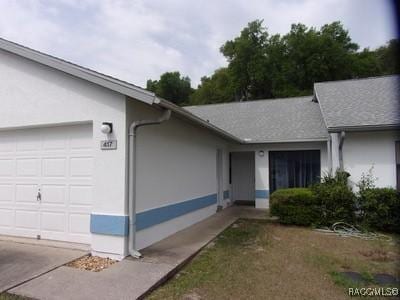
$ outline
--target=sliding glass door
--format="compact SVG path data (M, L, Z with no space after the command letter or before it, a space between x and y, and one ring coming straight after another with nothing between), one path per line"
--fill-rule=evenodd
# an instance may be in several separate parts
M304 150L302 151L269 151L270 188L271 193L276 190L282 188L302 187L306 187L319 180L321 174L320 155L320 150Z

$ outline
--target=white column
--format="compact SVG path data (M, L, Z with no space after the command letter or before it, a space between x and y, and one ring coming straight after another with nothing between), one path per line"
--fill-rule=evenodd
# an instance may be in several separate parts
M340 133L332 133L330 134L331 138L331 161L332 171L335 172L340 167L339 156L339 149L340 137Z

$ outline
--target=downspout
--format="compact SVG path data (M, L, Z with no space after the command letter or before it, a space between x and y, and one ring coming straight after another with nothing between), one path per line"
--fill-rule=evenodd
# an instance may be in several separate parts
M344 171L343 158L343 147L345 136L345 131L342 131L340 134L339 151L339 167L341 171Z
M129 128L129 146L128 187L128 196L129 218L129 228L128 247L128 251L131 256L137 258L141 258L141 253L135 249L136 218L136 176L136 133L138 128L143 126L160 124L165 121L169 120L171 113L169 109L165 110L160 118L153 120L140 120L132 122Z

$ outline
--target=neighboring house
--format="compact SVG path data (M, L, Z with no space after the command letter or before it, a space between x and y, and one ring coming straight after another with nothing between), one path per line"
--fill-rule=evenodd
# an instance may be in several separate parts
M397 76L315 84L315 96L180 108L139 87L10 42L0 38L0 234L91 244L92 254L120 258L130 254L137 255L136 251L211 215L235 201L247 201L257 207L268 207L269 192L281 187L304 186L318 179L322 173L342 166L352 174L351 179L355 181L373 165L379 186L396 186L396 168L395 143L400 137L396 130L400 125L398 101L399 85Z

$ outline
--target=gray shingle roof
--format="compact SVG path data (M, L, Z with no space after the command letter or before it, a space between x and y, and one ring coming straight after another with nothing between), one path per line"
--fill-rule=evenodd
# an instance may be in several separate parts
M361 79L316 83L314 87L318 101L319 101L324 119L329 130L337 128L362 127L366 129L370 127L384 127L400 125L400 76L398 75Z
M312 96L303 97L263 100L196 106L185 107L188 111L208 121L214 125L250 143L255 143L297 141L326 140L328 135L321 113L318 103L312 102Z

